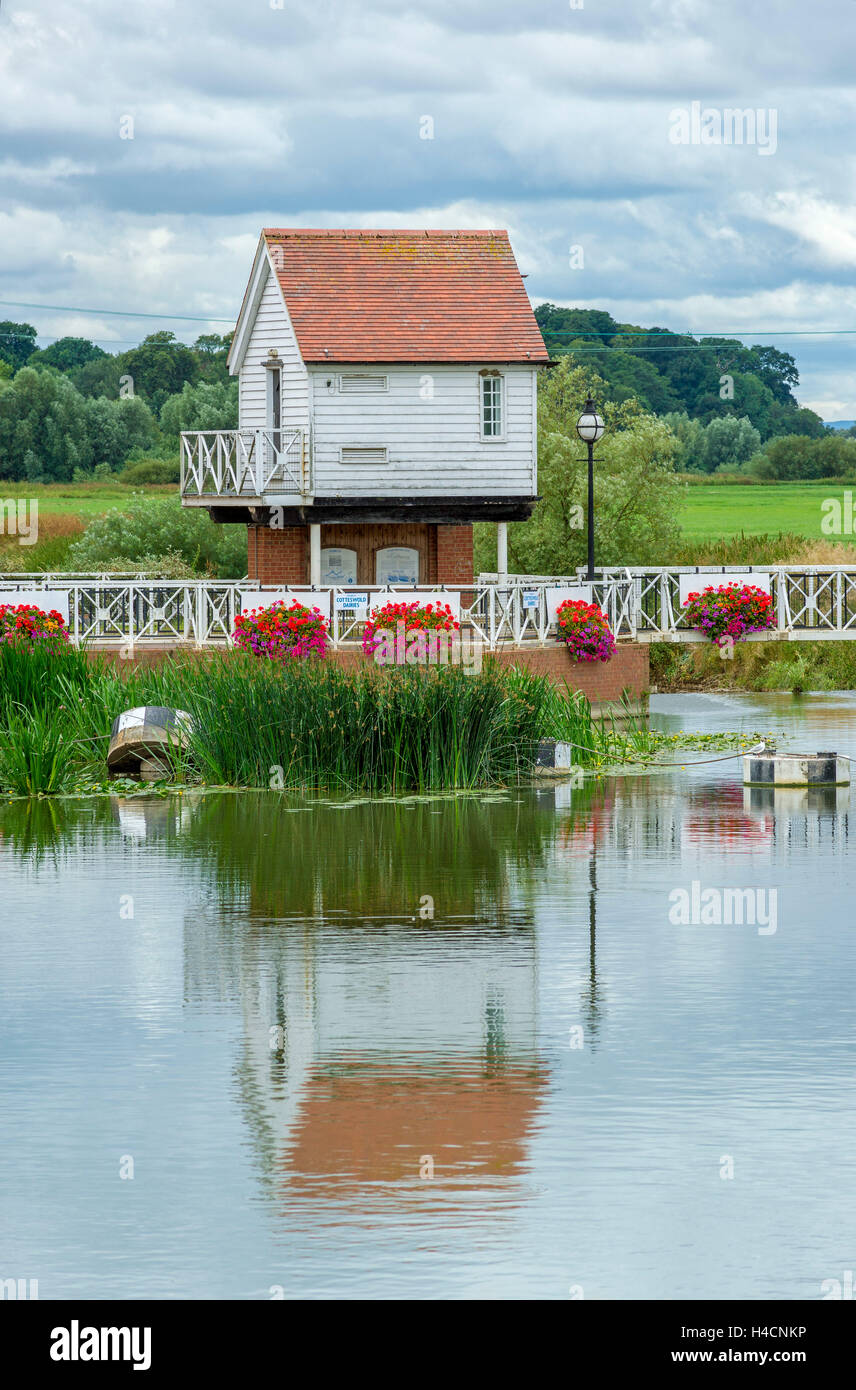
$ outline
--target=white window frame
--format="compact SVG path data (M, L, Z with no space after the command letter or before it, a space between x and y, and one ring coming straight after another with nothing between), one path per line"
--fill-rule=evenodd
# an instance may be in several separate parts
M493 443L504 442L506 438L506 388L505 377L502 373L490 371L478 374L478 407L479 413L478 428L480 441L484 443ZM497 433L485 433L485 386L487 382L498 383L498 396L499 422L500 428Z
M282 360L270 361L265 362L266 390L265 415L265 429L270 430L281 430L284 416L284 393L285 377ZM273 405L276 374L279 379L280 421L273 421Z

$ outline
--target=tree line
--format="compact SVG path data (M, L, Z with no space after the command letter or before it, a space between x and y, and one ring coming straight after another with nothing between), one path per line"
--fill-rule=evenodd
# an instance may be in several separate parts
M0 322L0 478L38 482L62 482L102 476L136 465L136 482L170 481L178 475L178 436L183 429L236 427L237 423L237 382L229 377L226 362L231 335L210 334L199 336L191 347L181 342L169 331L157 331L126 352L112 355L87 339L67 335L43 349L37 346L37 331L30 323Z
M169 330L156 331L125 352L113 355L87 339L68 336L40 349L32 324L0 321L0 478L56 483L119 472L133 483L170 482L178 476L178 437L183 430L234 428L238 422L237 381L229 377L226 362L232 334L204 334L188 347ZM800 406L794 394L800 378L794 357L771 346L745 346L735 339L703 338L618 323L607 311L559 308L545 303L534 311L551 355L598 378L604 398L616 406L631 402L666 425L674 440L672 453L676 470L703 473L743 473L763 479L798 479L830 476L856 477L856 439L831 431L814 412ZM541 392L549 391L547 372L541 376Z

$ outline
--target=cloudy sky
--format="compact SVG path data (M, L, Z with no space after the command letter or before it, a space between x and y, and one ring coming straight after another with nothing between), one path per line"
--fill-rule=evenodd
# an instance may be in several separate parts
M77 333L118 347L162 326L187 339L234 323L260 226L508 227L533 301L606 308L620 319L700 333L734 332L793 351L801 371L800 399L829 419L856 417L856 333L829 332L856 328L854 154L856 0L715 0L201 0L0 0L0 317L31 321L43 337ZM727 109L755 112L755 144L715 143ZM131 310L158 316L162 322L127 316Z

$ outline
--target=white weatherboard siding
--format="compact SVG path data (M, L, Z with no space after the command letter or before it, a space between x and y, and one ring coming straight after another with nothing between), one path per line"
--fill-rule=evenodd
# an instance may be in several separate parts
M339 374L366 371L365 367L338 363L310 369L314 455L314 491L316 496L485 496L533 496L536 490L534 392L535 369L524 365L500 367L505 379L503 438L484 442L480 437L479 365L372 365L372 370L388 376L388 389L375 392L339 391ZM386 448L387 464L342 464L339 451L351 446Z
M276 348L282 364L282 428L309 428L308 374L299 352L293 328L274 274L269 267L245 357L240 370L239 420L241 429L264 428L269 424L267 402L269 370L263 365L271 348Z

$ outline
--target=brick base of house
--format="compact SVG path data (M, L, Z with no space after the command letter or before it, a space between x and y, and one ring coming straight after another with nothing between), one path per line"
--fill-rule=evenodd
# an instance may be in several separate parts
M472 524L393 523L321 524L321 548L347 548L357 552L357 584L373 586L376 582L377 551L390 547L414 548L419 554L419 584L460 586L474 583ZM267 585L309 584L309 526L276 528L249 525L248 530L248 577Z

